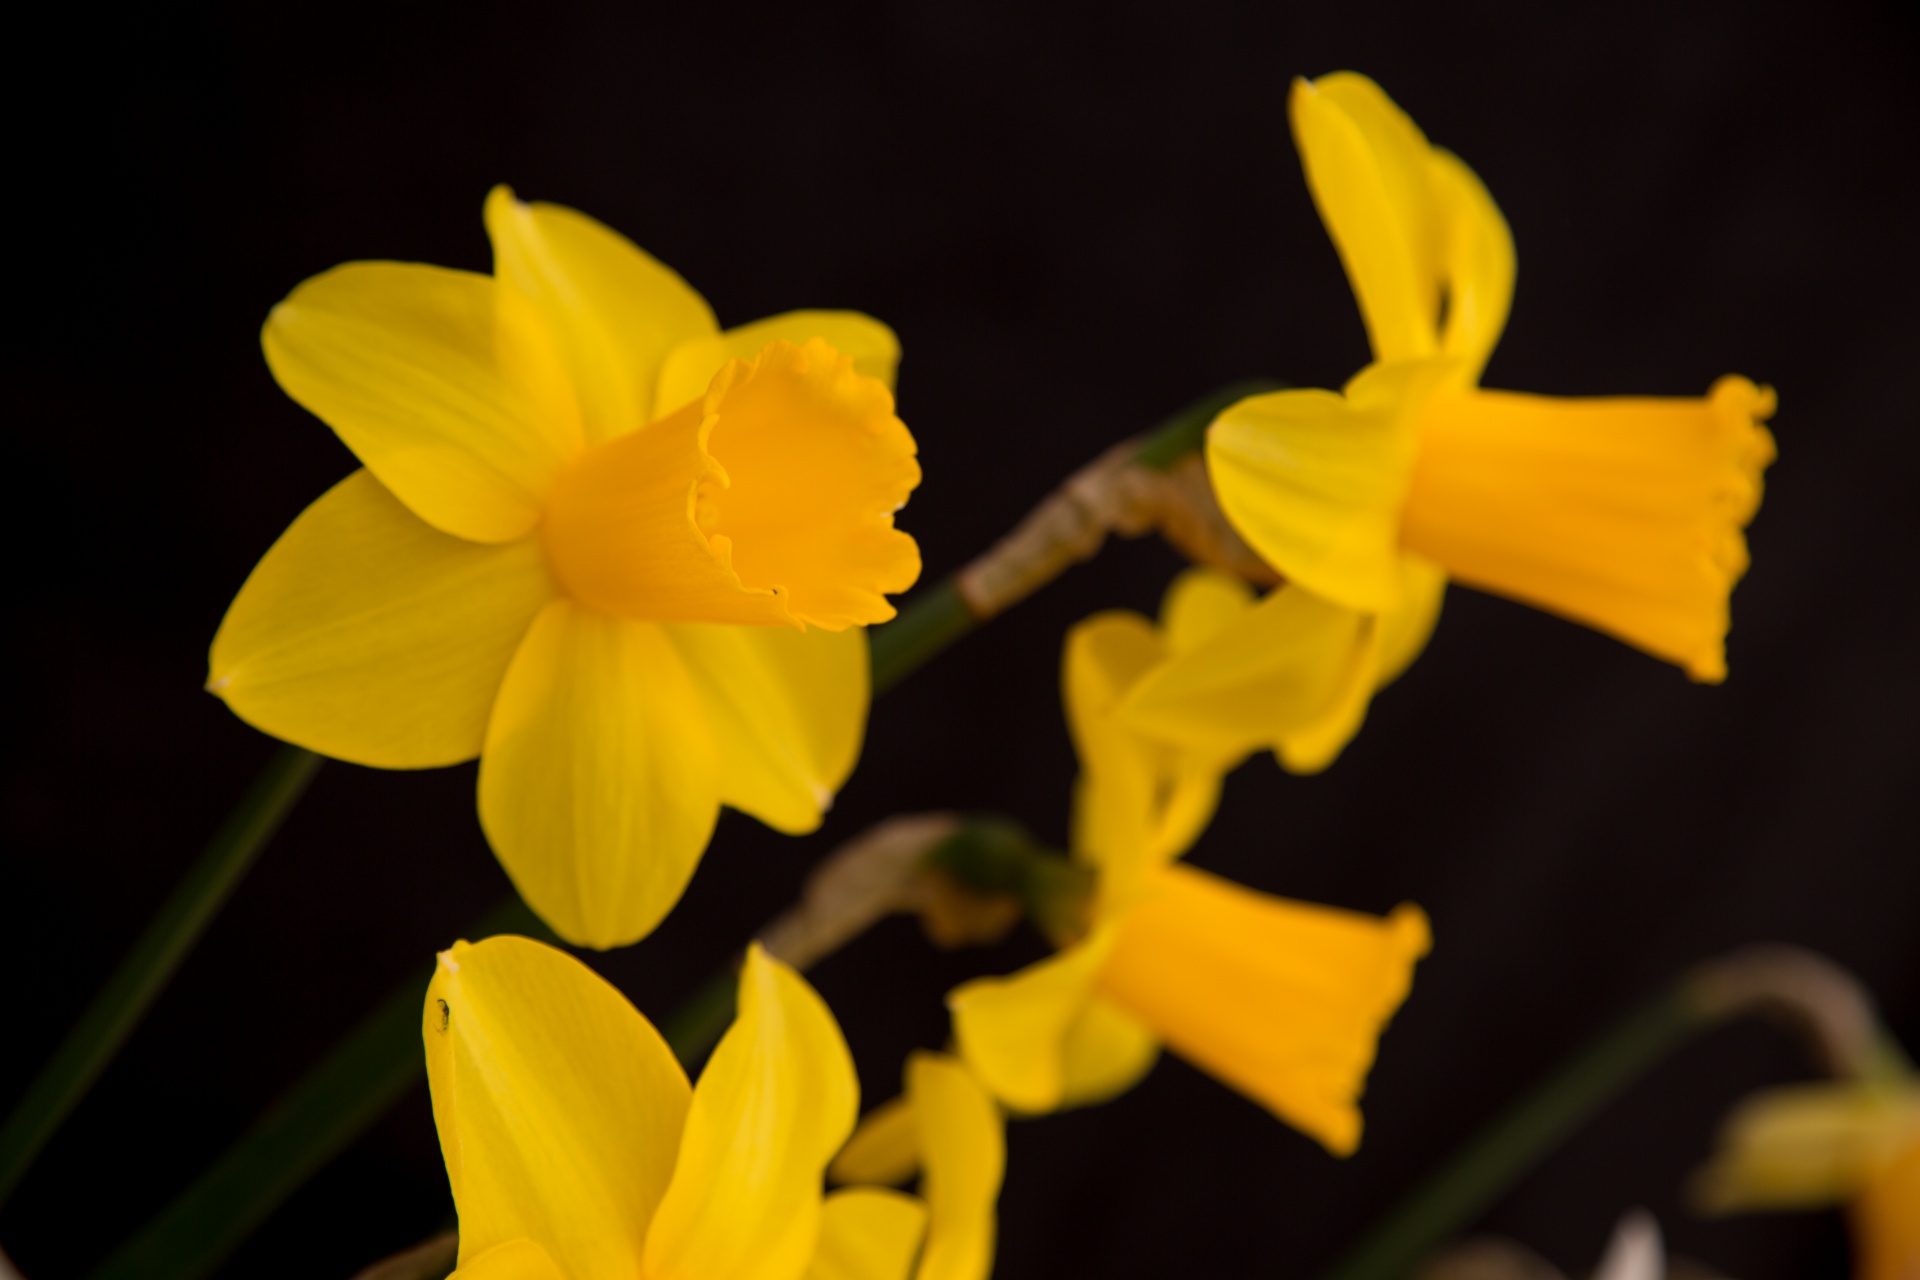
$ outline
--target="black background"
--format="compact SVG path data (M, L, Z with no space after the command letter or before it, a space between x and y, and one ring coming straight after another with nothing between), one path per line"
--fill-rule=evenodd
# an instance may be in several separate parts
M298 280L344 260L384 256L487 269L479 202L494 181L592 212L685 274L730 325L798 306L858 307L890 321L905 342L900 397L928 476L903 518L936 576L980 550L1071 468L1217 384L1252 373L1335 387L1366 359L1361 322L1299 176L1283 113L1293 75L1363 69L1483 176L1515 228L1520 266L1513 316L1485 383L1529 392L1697 394L1728 370L1779 386L1781 451L1734 606L1730 683L1711 689L1593 632L1464 589L1451 592L1434 643L1328 774L1295 780L1262 757L1239 771L1195 861L1271 891L1371 910L1422 902L1438 939L1372 1076L1363 1149L1343 1163L1176 1060L1114 1105L1013 1127L998 1276L1309 1276L1500 1104L1686 963L1755 939L1819 946L1868 978L1906 1042L1920 1045L1920 861L1914 854L1917 419L1916 24L1907 8L1833 5L989 5L917 0L869 7L282 5L9 19L4 422L7 440L0 1101L14 1096L273 747L201 691L206 643L248 568L299 510L354 464L328 431L277 391L257 351L258 323ZM34 1280L76 1275L170 1197L362 1012L504 891L472 812L472 767L406 775L332 765L0 1219L0 1240ZM1002 810L1063 841L1072 761L1054 686L1063 629L1101 606L1152 607L1178 563L1159 543L1117 544L875 705L865 760L820 834L793 841L729 817L681 907L651 940L599 963L658 1017L791 895L818 854L887 813L945 806ZM1772 1028L1744 1024L1690 1046L1599 1117L1483 1220L1581 1271L1629 1205L1653 1207L1675 1247L1744 1280L1845 1271L1837 1214L1698 1220L1679 1194L1726 1106L1749 1089L1806 1074L1800 1053ZM423 1088L261 1230L227 1274L335 1278L436 1228L448 1202ZM939 954L894 920L815 971L857 1051L869 1100L893 1093L904 1051L944 1040L943 990L1039 954L1031 936L989 952Z

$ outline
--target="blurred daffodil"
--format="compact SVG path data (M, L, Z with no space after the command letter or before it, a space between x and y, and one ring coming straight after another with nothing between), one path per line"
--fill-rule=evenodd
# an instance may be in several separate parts
M286 392L329 424L365 465L311 505L267 553L234 601L211 648L209 687L256 727L324 754L380 768L428 768L480 757L479 810L488 837L525 900L569 941L606 948L645 936L680 896L724 802L791 834L811 830L857 758L869 696L864 626L893 616L884 595L906 589L919 574L918 548L892 521L919 478L913 439L892 410L896 339L882 323L851 312L795 312L722 332L704 300L674 274L607 227L563 206L522 203L499 187L484 206L496 262L493 276L392 261L348 263L305 282L272 312L262 337L270 368Z
M1098 881L1086 932L1052 956L1015 975L966 983L949 997L959 1051L991 1091L1015 1111L1036 1112L1108 1098L1132 1085L1152 1064L1162 1042L1340 1155L1356 1149L1362 1126L1357 1103L1383 1027L1409 991L1414 963L1429 949L1429 925L1419 908L1405 904L1384 918L1265 895L1176 862L1211 818L1222 775L1240 756L1171 747L1135 732L1117 713L1137 681L1174 657L1203 651L1246 610L1246 590L1221 574L1193 570L1171 589L1159 629L1140 616L1116 611L1089 618L1070 633L1063 667L1068 716L1083 767L1075 800L1074 855L1096 869Z
M443 952L425 1003L423 1027L435 1118L459 1217L459 1280L907 1280L917 1254L920 1280L982 1280L990 1265L1002 1152L999 1120L991 1102L956 1063L919 1060L909 1070L928 1162L924 1200L879 1188L850 1188L823 1197L822 1172L850 1131L857 1106L857 1080L842 1034L817 994L789 968L753 947L741 977L737 1018L693 1088L656 1030L615 989L565 953L524 938L500 937Z
M1715 1159L1697 1178L1696 1189L1704 1208L1718 1213L1849 1204L1855 1247L1855 1273L1859 1280L1916 1280L1920 1275L1920 1089L1909 1083L1875 1081L1799 1086L1765 1091L1743 1102L1724 1126Z
M1756 511L1774 443L1761 423L1773 413L1774 393L1739 377L1722 377L1703 398L1560 399L1480 389L1476 383L1506 321L1516 267L1509 229L1483 184L1455 155L1436 147L1370 79L1342 72L1293 86L1290 117L1309 185L1359 302L1375 360L1339 393L1303 389L1252 396L1225 411L1210 429L1206 457L1218 500L1232 525L1285 581L1209 650L1160 674L1131 708L1140 727L1195 745L1260 737L1296 772L1324 768L1357 729L1372 694L1425 646L1450 579L1526 602L1612 634L1711 683L1724 679L1729 593L1749 563L1742 530Z

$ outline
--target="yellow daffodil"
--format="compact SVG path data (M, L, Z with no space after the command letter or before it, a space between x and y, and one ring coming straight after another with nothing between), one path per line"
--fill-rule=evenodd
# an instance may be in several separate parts
M1375 360L1339 393L1305 389L1252 396L1225 411L1208 432L1207 461L1220 506L1239 533L1285 581L1211 648L1142 685L1129 712L1141 728L1195 744L1258 734L1296 772L1325 767L1358 727L1370 697L1425 646L1450 579L1520 600L1617 636L1709 683L1724 679L1729 593L1749 563L1742 531L1757 509L1774 442L1761 423L1773 413L1774 393L1739 377L1722 377L1703 398L1560 399L1479 389L1477 379L1505 325L1516 267L1510 231L1485 187L1455 155L1430 145L1415 124L1368 78L1345 72L1294 85L1290 117L1309 185L1359 302Z
M1844 1203L1850 1205L1855 1249L1855 1275L1861 1280L1920 1280L1920 1088L1876 1082L1798 1086L1767 1091L1747 1100L1726 1122L1714 1162L1699 1176L1697 1190L1705 1208L1715 1212L1802 1208Z
M794 312L722 332L704 300L676 275L609 228L563 206L522 203L499 187L484 206L496 262L493 276L390 261L349 263L306 281L272 312L262 335L268 362L281 387L335 430L364 466L311 505L268 552L235 599L212 645L209 687L255 727L330 756L380 768L426 768L480 757L479 810L489 840L526 901L568 941L605 948L644 937L681 895L724 802L791 834L811 830L857 758L869 696L864 626L894 615L885 598L916 580L919 551L892 519L920 478L913 439L894 413L890 387L898 345L884 324L851 312Z
M1419 908L1405 904L1384 918L1268 896L1174 861L1202 831L1217 801L1220 777L1239 757L1172 747L1135 733L1117 712L1138 679L1171 659L1202 651L1246 612L1246 588L1211 571L1192 571L1174 584L1159 628L1135 614L1099 614L1076 627L1067 640L1063 679L1069 718L1082 766L1075 802L1075 855L1098 871L1098 884L1086 934L1015 976L966 983L949 997L959 1051L990 1090L1013 1110L1039 1112L1106 1098L1132 1085L1151 1065L1162 1042L1341 1155L1356 1149L1362 1125L1357 1103L1383 1026L1408 993L1414 963L1429 949L1428 923Z
M741 978L737 1017L694 1087L654 1028L611 986L563 952L523 938L500 937L443 952L425 1003L423 1028L435 1118L459 1214L459 1280L907 1280L919 1254L918 1280L983 1280L990 1266L1002 1153L1000 1123L991 1102L956 1063L927 1057L908 1069L928 1166L924 1200L877 1188L850 1188L822 1197L822 1173L852 1127L858 1083L841 1033L819 996L791 969L753 947Z

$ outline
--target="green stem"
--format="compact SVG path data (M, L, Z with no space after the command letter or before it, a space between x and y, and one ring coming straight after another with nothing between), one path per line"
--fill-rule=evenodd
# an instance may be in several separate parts
M219 830L24 1094L0 1129L0 1203L15 1189L38 1153L86 1093L140 1021L304 791L322 758L303 749L289 746L280 749Z
M869 631L872 690L876 694L883 693L980 625L959 591L956 577L950 576L908 600L893 620Z
M1206 430L1220 413L1235 403L1250 396L1287 389L1288 384L1269 379L1247 379L1228 384L1193 402L1165 420L1148 435L1135 459L1139 465L1165 471L1186 454L1199 451L1204 444Z
M91 1280L191 1280L211 1274L288 1195L344 1149L416 1084L425 1069L420 1044L423 995L433 974L430 969L395 990L341 1042L259 1118L251 1130L156 1218L91 1273ZM553 941L553 936L517 898L483 917L466 936L521 933Z
M1354 1249L1322 1276L1324 1280L1398 1280L1410 1273L1434 1246L1468 1225L1575 1129L1658 1060L1712 1021L1681 985L1631 1012L1495 1121L1429 1177Z

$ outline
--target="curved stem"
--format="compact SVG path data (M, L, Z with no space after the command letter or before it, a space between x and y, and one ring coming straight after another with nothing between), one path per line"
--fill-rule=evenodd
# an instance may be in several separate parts
M1206 429L1218 414L1241 398L1284 387L1273 380L1257 379L1231 383L1185 406L1142 437L1114 449L1050 492L1009 534L958 571L910 597L895 619L870 631L873 691L882 693L961 638L1099 550L1110 532L1142 533L1166 513L1142 510L1140 493L1122 495L1128 472L1167 472L1202 448ZM1170 491L1154 486L1155 496L1164 501Z
M1713 1021L1685 982L1629 1013L1498 1118L1418 1186L1358 1246L1322 1275L1324 1280L1397 1280L1408 1275L1434 1246L1469 1223L1590 1116L1639 1077L1648 1067Z
M874 695L883 693L980 625L981 619L974 614L959 591L957 577L951 576L915 595L893 620L870 631L871 684Z
M307 787L322 758L302 748L283 746L238 804L13 1109L0 1133L0 1203L14 1190L37 1155L128 1038Z
M1164 471L1188 454L1199 452L1204 444L1206 431L1216 417L1237 402L1250 396L1287 389L1287 384L1271 379L1245 379L1228 384L1193 402L1164 421L1145 438L1133 460L1136 465Z

